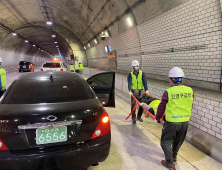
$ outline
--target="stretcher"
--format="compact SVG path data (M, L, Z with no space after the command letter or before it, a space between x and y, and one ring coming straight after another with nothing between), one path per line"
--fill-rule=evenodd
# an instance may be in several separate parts
M126 119L127 120L132 114L132 113L136 108L139 103L140 105L140 103L134 95L132 94L131 96L133 97L136 102L136 103L133 109ZM150 115L154 120L155 118L156 117L147 110L143 107L141 106L146 112L145 116L146 118L150 116L147 115ZM146 93L147 96L152 97L151 95L147 94ZM163 118L162 118L159 120L163 120Z

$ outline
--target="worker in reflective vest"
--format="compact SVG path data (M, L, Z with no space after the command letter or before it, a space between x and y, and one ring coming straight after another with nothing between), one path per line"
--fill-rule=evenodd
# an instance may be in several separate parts
M70 72L74 72L75 68L74 70L74 65L72 63L70 66Z
M79 73L82 74L83 72L83 63L82 65L81 61L79 61Z
M75 72L78 73L79 73L79 63L76 63L75 66Z
M193 101L194 97L192 88L182 85L184 74L183 69L175 67L170 70L169 75L171 87L165 91L162 97L161 102L158 107L157 113L155 118L155 122L160 123L160 119L165 111L165 118L166 120L163 127L162 131L161 142L161 146L164 152L165 156L165 160L162 160L161 162L163 166L169 169L175 169L175 164L173 163L177 161L177 154L184 140L187 133L188 123L190 119L192 110Z
M129 94L132 95L136 89L138 89L140 94L138 95L141 95L141 91L143 90L143 87L148 95L148 89L147 80L145 74L140 70L139 69L139 62L136 60L135 59L132 63L132 65L133 71L129 73L129 74L127 78L128 82L128 86ZM135 124L136 124L136 116L135 112L136 108L133 112L134 105L135 107L136 102L133 98L132 96L131 98L131 111L133 111L132 114L132 123ZM137 116L137 120L140 120L138 121L143 122L142 118L141 117L143 112L143 108L141 107L139 107L139 110Z
M0 85L0 96L2 96L6 90L6 71L1 67L2 63L2 59L0 56L0 82L1 80Z

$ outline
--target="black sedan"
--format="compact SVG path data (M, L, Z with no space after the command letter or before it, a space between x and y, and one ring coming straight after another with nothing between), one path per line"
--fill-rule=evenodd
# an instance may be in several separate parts
M77 74L68 72L38 72L34 73L26 73L12 83L8 89L0 99L0 170L22 170L63 169L70 170L87 168L92 165L97 165L105 160L109 154L111 137L110 121L107 113L103 106L108 106L115 107L114 93L115 73L111 72L98 74L90 78L86 81Z

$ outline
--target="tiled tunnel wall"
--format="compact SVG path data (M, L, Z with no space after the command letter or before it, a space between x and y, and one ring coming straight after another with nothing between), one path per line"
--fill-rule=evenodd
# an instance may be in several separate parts
M195 93L195 98L192 111L192 116L190 121L189 124L217 138L218 139L222 140L222 103L212 100L198 96L199 95ZM115 81L116 95L120 97L129 103L130 103L130 98L128 90L127 77L126 75L122 74L116 74ZM149 92L152 96L156 98L161 99L163 93L164 93L165 89L169 88L169 86L163 85L151 84L153 83L148 81L149 88ZM105 71L97 71L96 69L90 68L84 68L84 72L83 73L85 78L92 77L90 76L100 73Z
M220 88L220 81L222 62L222 34L221 9L219 0L191 0L162 14L115 37L110 38L109 40L92 48L87 51L88 67L94 67L107 68L108 66L107 58L108 54L105 50L105 46L111 46L112 50L117 50L117 71L128 73L131 69L131 62L135 59L139 60L140 64L140 69L147 74L148 77L165 80L170 69L174 66L180 67L185 71L187 82L190 82L189 85L195 84L195 85L199 84L204 87L209 84L206 88L217 90Z

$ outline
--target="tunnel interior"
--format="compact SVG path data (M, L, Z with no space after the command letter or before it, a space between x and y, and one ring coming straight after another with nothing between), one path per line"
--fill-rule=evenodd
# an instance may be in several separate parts
M156 98L161 100L162 95L166 89L170 87L168 76L170 69L176 66L182 68L185 74L184 85L191 86L194 90L194 100L189 132L187 140L208 155L222 163L221 152L218 148L222 148L222 34L222 0L0 0L0 56L2 59L2 66L6 71L7 75L11 70L18 71L17 66L20 61L29 61L35 64L39 69L44 61L52 61L54 57L59 55L64 63L69 66L73 62L69 56L73 54L77 61L81 61L84 67L83 72L84 78L88 78L96 74L111 71L116 72L115 83L116 95L123 100L130 103L127 75L132 71L132 60L138 60L139 64L139 68L145 75L148 81L149 93ZM215 147L213 142L216 141Z

